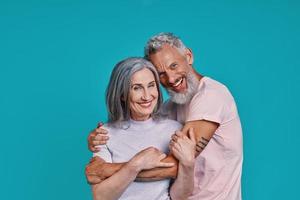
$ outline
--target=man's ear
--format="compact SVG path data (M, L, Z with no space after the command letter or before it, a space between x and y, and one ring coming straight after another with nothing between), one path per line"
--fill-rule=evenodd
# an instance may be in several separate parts
M190 48L186 48L185 51L186 58L189 65L193 65L194 59L192 50Z

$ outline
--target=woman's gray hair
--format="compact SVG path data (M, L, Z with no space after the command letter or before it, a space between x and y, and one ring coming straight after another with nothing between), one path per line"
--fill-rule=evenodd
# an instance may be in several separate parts
M180 39L180 38L176 36L172 33L166 33L162 32L164 33L160 33L150 38L147 43L144 49L144 54L146 59L149 59L149 56L157 52L161 49L163 45L167 44L173 47L175 47L183 54L186 48L186 47Z
M159 78L156 70L152 63L143 58L137 57L132 57L124 60L116 64L111 74L110 80L108 86L106 90L106 103L108 114L108 123L114 126L118 126L119 127L123 124L129 121L130 117L129 100L129 94L131 86L131 79L134 73L146 68L150 70L153 73L157 87L158 93L158 99L157 104L151 116L154 119L158 119L160 114L160 109L162 105L163 101L163 97L159 85Z

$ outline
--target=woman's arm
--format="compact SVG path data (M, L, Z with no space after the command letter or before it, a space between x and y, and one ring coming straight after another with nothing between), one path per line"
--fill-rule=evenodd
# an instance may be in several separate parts
M110 177L106 179L99 184L94 185L93 184L92 189L94 200L114 200L119 198L126 189L134 180L140 170L139 167L131 162L128 162L116 173Z
M150 147L135 155L130 161L122 166L121 169L111 176L100 183L92 186L92 190L94 198L94 200L114 200L119 198L129 185L133 182L137 175L141 170L146 170L151 169L157 167L169 167L165 164L160 161L167 156L155 148Z
M172 136L172 140L169 147L174 156L179 160L178 170L178 174L176 179L173 185L171 186L170 195L173 200L184 200L188 198L192 194L194 187L194 177L195 157L196 141L193 129L188 130L189 138L181 132L176 132L176 135Z

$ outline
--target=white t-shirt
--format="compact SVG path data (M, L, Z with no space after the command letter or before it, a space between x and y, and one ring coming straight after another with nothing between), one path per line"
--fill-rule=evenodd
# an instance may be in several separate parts
M175 121L166 119L165 120L155 121L151 118L145 121L139 121L129 120L129 128L123 129L105 125L104 128L108 130L109 139L106 145L100 145L101 151L93 155L95 156L99 156L107 162L114 163L127 162L137 153L144 149L152 146L167 154L168 152L168 146L172 135L176 130L180 130L182 126L181 124ZM122 200L169 200L168 187L169 187L170 179L165 179L165 180L149 182L132 182L119 199Z

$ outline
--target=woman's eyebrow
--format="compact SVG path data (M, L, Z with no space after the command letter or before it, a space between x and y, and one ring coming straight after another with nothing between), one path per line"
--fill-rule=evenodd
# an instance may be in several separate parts
M132 84L132 86L143 86L143 84L139 83L136 83Z
M155 83L155 81L152 81L147 84Z

